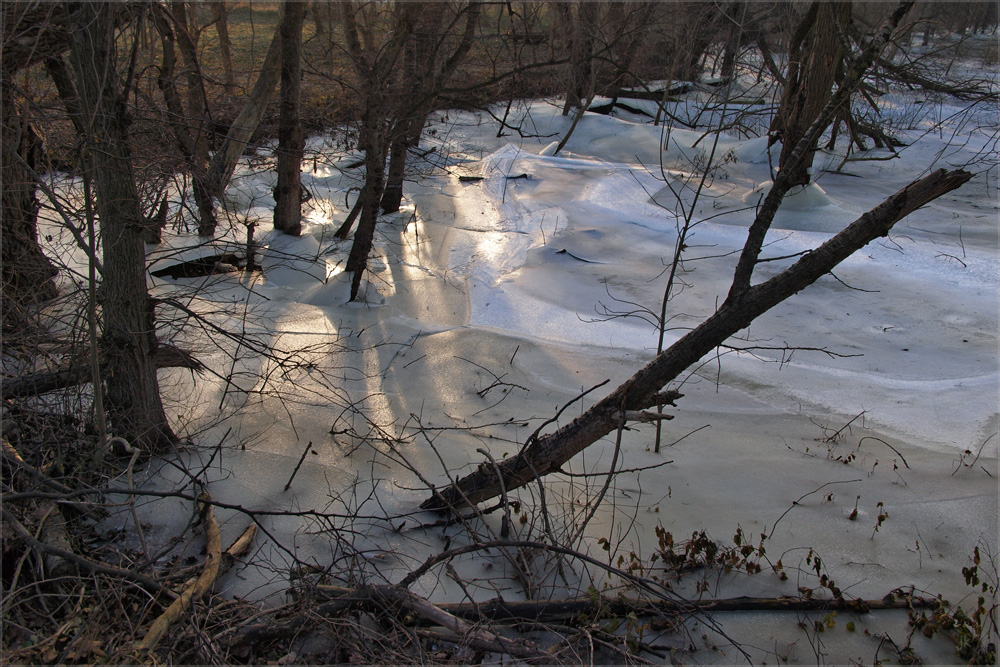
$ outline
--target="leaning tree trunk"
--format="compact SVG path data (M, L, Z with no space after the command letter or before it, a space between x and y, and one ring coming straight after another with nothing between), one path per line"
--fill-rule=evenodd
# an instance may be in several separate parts
M4 69L0 74L2 91L2 138L0 142L2 153L2 179L0 183L2 198L0 249L0 275L2 279L2 321L4 333L13 332L23 323L22 308L28 304L53 298L58 294L52 280L57 271L38 245L36 223L39 206L36 196L36 185L31 172L39 169L37 162L42 152L42 140L34 131L15 98L9 72Z
M302 67L301 62L301 34L307 6L307 2L291 1L286 4L285 15L279 27L281 38L281 77L280 94L279 143L277 151L277 181L274 191L275 204L274 213L274 228L290 235L297 236L301 233L301 180L300 175L304 141L299 115Z
M125 438L133 445L152 450L164 450L175 441L162 406L156 374L153 304L147 292L142 213L133 174L127 129L126 97L118 87L119 78L115 69L115 26L112 2L67 3L72 28L70 38L71 62L76 78L80 107L89 130L84 139L84 172L94 185L103 251L102 308L102 347L107 364L105 404L112 433Z
M896 222L917 208L959 187L973 177L969 172L939 170L901 190L777 276L727 299L717 312L656 357L640 371L569 424L550 434L529 441L519 454L504 461L497 467L483 466L440 492L436 492L421 505L425 509L444 509L476 504L525 485L540 477L557 470L575 455L628 420L656 419L658 415L642 412L659 404L670 403L681 396L675 392L662 392L665 386L731 336L750 325L753 320L814 282L872 240L886 235Z

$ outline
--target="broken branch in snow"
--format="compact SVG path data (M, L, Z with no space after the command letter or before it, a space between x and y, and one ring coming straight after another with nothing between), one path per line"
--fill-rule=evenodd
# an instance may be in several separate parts
M645 410L626 410L621 413L626 421L635 421L643 423L648 423L663 420L670 420L675 417L664 413L652 412Z
M80 354L55 369L26 374L16 377L2 377L2 396L3 400L35 396L88 383L92 380L90 363L85 354ZM170 368L187 368L200 374L206 367L189 352L175 346L160 343L154 353L154 362L157 369Z
M667 613L701 613L745 611L800 612L838 610L861 614L879 611L918 608L932 608L940 602L933 598L913 597L898 590L880 599L859 599L780 596L774 597L739 597L693 601L661 599L652 600L619 596L595 596L562 600L532 601L509 601L497 598L486 602L441 603L433 606L450 617L470 622L523 621L550 622L563 618L572 618L590 614L599 614L648 616ZM328 599L356 594L354 589L320 585L316 591ZM434 614L420 614L424 620L414 619L416 623L435 622ZM382 589L393 588L381 585Z
M203 494L201 511L205 528L207 553L202 573L154 622L143 639L136 647L138 651L148 651L155 647L172 623L179 620L192 603L205 595L214 584L218 576L222 557L220 530L214 514L208 493Z

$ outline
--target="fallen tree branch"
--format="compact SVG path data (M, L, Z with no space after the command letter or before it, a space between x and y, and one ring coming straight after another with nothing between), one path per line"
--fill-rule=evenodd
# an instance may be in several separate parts
M53 370L27 374L16 377L3 376L1 393L3 400L36 396L53 391L64 389L91 382L91 369L89 359L82 355ZM189 352L171 345L160 344L154 354L154 362L157 369L170 368L187 368L199 373L207 368ZM100 365L104 371L104 362Z
M878 63L889 77L909 86L921 88L926 91L947 94L962 100L987 99L991 94L987 86L980 82L970 83L950 83L936 80L923 76L909 63L905 66L898 65L884 58L879 58Z
M245 531L222 553L222 557L219 568L217 579L220 578L228 572L236 562L240 558L247 553L257 532L257 528L256 524L251 523ZM170 580L187 579L198 569L199 565L193 565L174 572L170 575Z
M616 428L620 410L644 410L654 405L657 392L731 336L750 325L756 318L824 276L855 252L877 238L887 235L894 224L913 211L969 181L973 174L962 170L948 171L941 169L911 183L859 218L822 245L807 253L791 266L767 281L731 293L715 313L656 357L628 380L566 426L532 441L517 455L500 463L504 486L508 492L558 469L572 457ZM436 490L420 507L431 510L455 509L489 500L498 495L500 486L495 469L479 469L441 490Z
M215 583L219 573L221 558L221 540L219 528L210 502L202 502L201 512L206 536L206 545L207 553L202 573L196 581L186 588L183 592L154 622L143 639L136 647L138 651L148 651L155 647L172 623L179 620L192 603L205 595ZM205 500L210 500L207 493L203 495Z
M330 619L375 603L385 611L386 606L408 625L425 627L436 626L446 628L454 637L449 640L481 650L496 652L529 661L551 659L551 654L529 642L516 642L496 634L490 634L469 624L537 622L550 623L621 616L660 617L666 615L756 611L781 613L798 612L844 611L857 614L865 614L878 611L936 607L938 601L932 598L915 597L898 590L880 599L811 598L801 597L739 597L695 602L677 599L648 599L602 596L549 601L509 601L494 599L486 602L432 603L397 585L373 585L354 588L320 585L311 590L321 601L312 611L298 614L282 622L267 620L225 633L224 642L230 645L253 645L297 635L319 618ZM658 627L655 618L650 627L661 631L668 626Z
M934 607L940 602L934 598L915 597L895 592L880 599L862 599L799 597L740 597L693 601L662 599L655 600L612 596L601 596L545 601L508 601L498 598L485 602L440 603L433 605L437 611L463 621L478 623L504 621L508 622L535 621L551 622L583 615L599 616L603 615L620 616L635 613L638 617L665 614L761 611L766 612L802 612L835 610L863 614L879 611ZM355 589L321 585L315 589L327 600L357 594ZM422 615L426 622L447 627L445 623L437 622L432 614Z
M0 456L14 466L26 472L43 484L56 491L62 493L70 493L72 490L68 487L50 478L37 468L26 462L12 445L6 439L2 439L0 447Z
M391 612L400 619L411 623L418 618L421 625L445 627L454 636L449 640L482 650L509 655L530 662L551 662L551 656L530 641L516 641L472 627L468 622L418 596L400 585L371 585L354 588L328 588L336 593L327 596L327 600L311 609L280 622L267 620L224 633L214 639L230 647L253 645L297 635L318 618L334 618L343 614L377 605L381 613Z
M445 610L443 606L433 604L402 587L387 585L377 585L364 588L374 600L389 606L399 605L422 619L426 624L444 627L455 634L457 643L473 645L479 649L508 655L532 662L540 660L548 662L546 653L532 642L526 640L515 641L497 634L491 635L484 631L473 627L464 620Z

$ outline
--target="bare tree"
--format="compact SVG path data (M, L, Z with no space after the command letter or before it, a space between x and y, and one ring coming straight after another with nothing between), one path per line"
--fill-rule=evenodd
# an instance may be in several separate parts
M234 121L221 145L212 157L207 176L207 187L212 196L220 197L231 179L237 163L244 149L257 129L267 107L272 99L281 75L281 30L276 30L269 45L260 73L240 112ZM286 4L280 3L278 7L278 25L282 23ZM201 235L212 234L215 226L211 229L198 229Z
M162 58L156 83L164 97L166 120L174 135L178 147L191 175L192 190L199 216L199 233L206 236L212 234L216 225L213 197L207 181L209 159L207 109L203 82L198 69L194 42L187 30L183 2L174 2L172 14L164 6L154 3L151 7L153 24L160 36ZM175 45L178 41L185 61L188 87L188 108L185 112L176 79L176 59ZM159 241L159 230L154 234L147 235L147 242Z
M41 170L39 163L43 143L17 101L12 78L14 74L4 67L0 71L0 106L3 110L1 146L2 154L2 210L0 216L2 223L2 237L0 265L2 269L2 314L4 336L17 331L24 323L22 309L28 304L53 298L58 293L52 280L57 271L38 245L36 220L39 206L32 171Z
M0 141L0 196L2 200L0 244L0 277L3 329L5 336L24 324L23 308L29 304L53 298L57 293L52 279L56 273L54 266L38 246L36 221L39 205L36 194L37 187L32 172L41 171L42 143L26 112L15 82L16 73L58 55L64 48L66 37L63 8L58 5L30 5L26 3L4 3L0 8L0 24L3 30L0 45L0 107L2 111L2 137Z
M387 177L381 204L384 213L397 211L402 201L404 176L408 151L417 145L429 114L439 101L439 92L459 67L471 48L481 10L481 2L470 2L450 16L446 16L447 5L443 3L427 3L407 45L403 85L409 88L401 100L401 109L393 126ZM458 26L464 13L464 28L456 35L457 43L452 48L448 38L453 36L452 29Z
M222 1L214 1L209 3L213 12L213 21L219 40L219 48L223 61L225 80L225 91L227 95L233 95L235 91L235 78L232 55L232 44L229 36L228 23L228 15L231 8L229 3Z
M360 83L360 92L363 96L359 138L359 147L364 151L365 181L359 200L360 216L346 267L347 271L352 273L350 300L357 298L371 247L385 183L385 161L389 145L390 134L387 125L392 116L391 110L395 101L390 90L398 64L415 23L425 8L421 3L404 3L391 8L387 16L369 17L369 21L359 21L360 10L352 1L346 0L340 4L347 50ZM390 23L384 43L379 43L376 22L377 18L386 18ZM346 224L336 233L343 239L351 231Z

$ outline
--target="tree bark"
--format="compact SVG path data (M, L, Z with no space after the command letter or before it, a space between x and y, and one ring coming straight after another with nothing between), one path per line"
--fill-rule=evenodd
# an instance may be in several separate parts
M824 2L814 1L798 26L789 55L789 66L779 110L770 129L771 140L782 139L782 149L779 161L779 171L784 169L790 186L803 185L810 183L810 172L815 152L815 142L806 152L804 157L792 166L790 158L799 141L819 115L828 101L837 70L845 54L837 30L846 30L851 14L851 2Z
M2 327L5 334L15 331L24 324L23 308L28 304L54 298L57 292L53 279L57 272L51 261L45 256L37 240L37 215L39 204L36 195L36 184L29 170L40 171L38 163L41 156L42 142L16 100L11 79L13 73L4 68L0 73L0 88L2 115L2 136L0 146L2 153L2 209L0 213L2 228L0 247L0 277L2 288Z
M274 191L275 204L274 211L274 228L290 235L297 236L301 233L301 182L300 177L304 140L299 115L302 68L301 63L301 39L302 29L308 2L292 1L285 4L285 14L279 27L281 43L280 110L277 157L277 181Z
M445 489L435 492L420 506L424 509L447 509L473 505L497 496L504 487L508 492L559 468L562 464L618 426L623 411L645 410L663 399L662 388L728 338L748 326L754 319L819 279L856 251L880 236L885 236L894 224L906 215L936 198L959 187L973 177L969 172L939 170L903 188L777 276L727 298L717 312L656 357L640 371L569 424L552 433L528 442L518 455L504 461L499 466L502 484L493 466L483 466Z
M127 129L128 122L126 100L118 86L119 77L115 67L116 57L114 4L100 2L71 2L66 4L69 15L71 58L81 107L88 130L85 136L84 159L85 176L94 183L103 250L103 272L101 290L103 325L102 346L108 369L106 376L106 406L113 434L127 439L133 446L162 451L173 444L175 437L168 424L160 398L154 355L156 347L153 306L146 289L146 272L143 236L143 217L133 174Z

